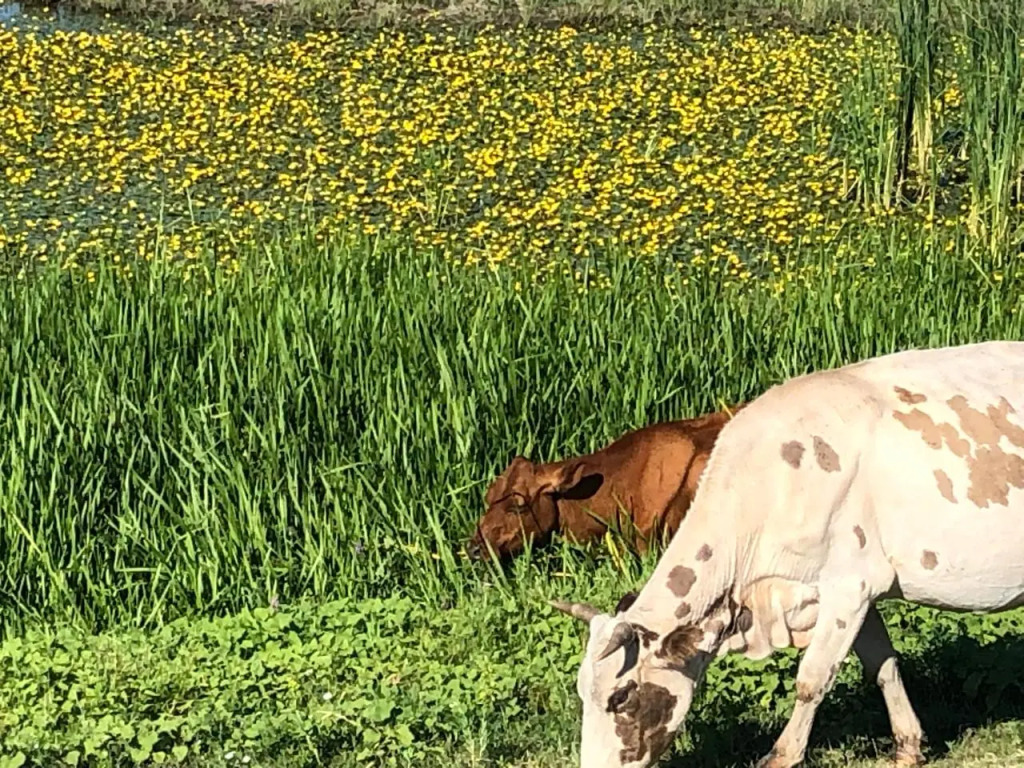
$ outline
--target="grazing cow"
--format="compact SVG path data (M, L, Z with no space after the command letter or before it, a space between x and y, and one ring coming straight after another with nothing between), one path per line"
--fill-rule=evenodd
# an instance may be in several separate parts
M525 540L543 541L555 530L580 542L599 538L620 514L639 536L638 547L642 550L661 535L672 536L694 497L698 482L719 432L740 406L692 419L655 424L626 434L596 453L547 464L537 464L516 456L485 493L487 508L466 551L475 558L487 556L489 545L498 556L514 555L523 549Z
M585 604L554 603L558 608L589 623L589 638L576 685L583 704L581 768L650 766L668 746L691 706L695 689L712 657L732 651L759 659L786 645L805 648L796 676L796 703L787 725L760 767L789 768L802 762L815 714L851 647L862 657L868 674L882 687L901 764L921 763L921 728L901 681L889 636L872 604L890 597L957 611L995 612L1024 604L1024 478L1024 342L990 342L959 347L907 351L793 379L771 389L748 405L721 432L693 505L642 591L609 616Z

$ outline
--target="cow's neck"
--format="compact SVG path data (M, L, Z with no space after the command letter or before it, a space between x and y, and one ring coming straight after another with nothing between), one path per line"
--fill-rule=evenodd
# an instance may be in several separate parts
M595 516L607 519L605 514L607 505L602 497L603 488L591 498L579 500L558 496L556 502L559 517L558 526L563 535L567 534L577 536L584 539L597 537L603 534L608 525L600 519L595 519Z
M744 536L739 536L735 524L719 511L712 517L704 513L699 496L663 554L654 572L628 611L629 619L660 633L665 633L683 624L703 624L737 582L738 571L743 561Z

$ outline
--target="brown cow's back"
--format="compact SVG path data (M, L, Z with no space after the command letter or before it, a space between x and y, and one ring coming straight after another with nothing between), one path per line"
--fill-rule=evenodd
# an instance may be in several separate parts
M587 484L562 496L558 503L561 533L583 540L600 536L607 527L593 520L593 514L608 522L618 519L621 527L636 529L638 547L642 550L662 534L670 536L675 532L696 492L699 480L720 430L731 417L729 413L714 413L694 419L663 422L627 433L602 450L575 460L584 462L588 472L602 475L602 482L594 493L587 495ZM620 503L628 519L623 521Z

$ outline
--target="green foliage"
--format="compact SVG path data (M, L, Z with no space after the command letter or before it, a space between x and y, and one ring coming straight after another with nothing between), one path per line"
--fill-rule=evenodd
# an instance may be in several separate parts
M484 597L467 610L437 612L403 597L336 602L277 611L261 609L220 620L179 620L150 633L135 631L89 636L66 628L55 633L31 632L0 647L0 738L9 760L25 754L30 765L221 765L231 762L230 754L258 765L280 754L313 753L333 764L406 765L443 754L444 747L494 720L516 720L528 710L565 709L567 693L551 683L568 675L567 639L577 628L523 605L520 626L498 600ZM499 643L480 628L489 624L501 629Z
M473 749L499 764L539 749L571 753L579 724L573 681L583 645L581 625L547 608L541 592L517 595L487 590L443 612L403 597L341 601L248 611L225 619L177 620L149 633L132 629L93 635L66 628L54 632L32 631L0 646L0 766L443 765ZM897 604L885 608L916 703L929 715L931 697L959 700L949 717L960 717L965 706L982 715L998 711L1005 698L1021 702L1020 653L1007 652L1005 639L1020 631L1024 615L1017 611L994 618L963 617ZM793 703L796 653L786 651L758 664L731 657L714 663L680 749L688 746L701 766L713 755L750 755L750 744L729 745L730 729L738 723L756 724L758 739L772 733ZM823 714L824 732L864 732L863 711L851 703L864 696L857 661L847 664ZM605 573L586 591L603 605L615 601L616 582Z
M968 229L996 261L1011 258L1022 242L1018 231L1024 162L1024 72L1022 68L1020 27L1024 4L1019 0L899 0L894 7L892 28L893 51L861 50L837 119L838 143L855 176L851 190L861 202L886 208L927 197L930 216L961 217Z
M1009 246L1019 245L1020 239L1013 237L1011 214L1014 204L1021 201L1021 181L1024 168L1024 75L1021 53L1021 20L1024 13L1024 1L1012 0L994 3L977 0L954 0L955 63L964 98L963 123L967 138L968 170L971 183L971 204L968 224L972 231L986 240L993 255L1003 254Z

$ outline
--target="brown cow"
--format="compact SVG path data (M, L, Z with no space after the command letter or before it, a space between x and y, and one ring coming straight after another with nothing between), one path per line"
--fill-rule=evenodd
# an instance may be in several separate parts
M656 424L625 434L596 453L546 464L535 464L518 455L488 489L485 499L487 508L466 548L471 558L487 557L489 545L499 557L513 555L524 549L524 541L545 542L554 530L581 543L602 536L611 522L617 520L623 528L632 528L637 534L637 547L642 551L662 536L670 537L678 527L696 492L698 482L720 430L743 405L691 419Z

